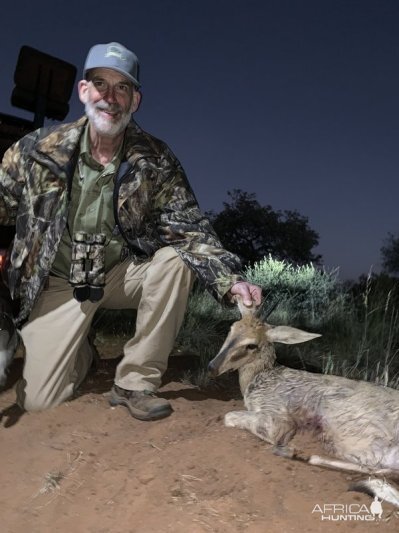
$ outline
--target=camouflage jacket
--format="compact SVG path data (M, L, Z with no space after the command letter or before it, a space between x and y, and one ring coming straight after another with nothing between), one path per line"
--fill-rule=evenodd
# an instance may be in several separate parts
M116 222L133 255L150 258L159 247L172 245L184 262L193 270L217 299L221 301L232 285L241 278L236 274L240 268L239 260L235 255L223 249L207 218L202 215L181 165L166 144L143 131L132 121L126 129L123 159L114 187L114 210ZM44 128L27 135L16 143L5 153L0 171L0 225L16 225L16 234L10 254L10 262L7 272L9 287L13 298L21 298L20 322L28 316L46 282L67 222L69 199L68 192L77 162L79 143L87 118L83 117L76 122L51 128Z

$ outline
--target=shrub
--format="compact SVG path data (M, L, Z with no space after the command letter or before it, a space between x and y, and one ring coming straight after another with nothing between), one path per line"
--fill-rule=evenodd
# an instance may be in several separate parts
M300 266L294 266L286 261L276 260L270 256L246 269L244 275L249 281L262 287L265 296L264 309L264 314L270 312L274 322L296 325L302 324L310 327L319 329L334 317L340 316L347 303L347 298L338 279L338 271L334 270L330 272L316 268L311 264Z

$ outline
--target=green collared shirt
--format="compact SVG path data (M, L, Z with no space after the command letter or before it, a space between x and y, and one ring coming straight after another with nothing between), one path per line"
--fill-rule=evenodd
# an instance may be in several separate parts
M68 218L68 226L63 233L51 272L68 280L71 266L71 236L78 231L83 231L89 233L102 233L106 234L105 267L106 272L119 262L122 248L124 242L122 237L117 234L113 208L114 177L120 165L122 154L122 145L111 161L105 166L96 161L91 155L90 148L89 125L86 125L80 143L80 152L72 183L71 199Z

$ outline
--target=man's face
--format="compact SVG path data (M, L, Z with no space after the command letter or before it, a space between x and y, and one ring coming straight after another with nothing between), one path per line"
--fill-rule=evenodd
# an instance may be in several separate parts
M89 80L81 80L78 85L79 97L81 102L85 104L85 110L91 125L99 134L113 137L123 132L130 120L131 114L137 110L139 105L141 96L128 79L114 70L101 68L90 70Z

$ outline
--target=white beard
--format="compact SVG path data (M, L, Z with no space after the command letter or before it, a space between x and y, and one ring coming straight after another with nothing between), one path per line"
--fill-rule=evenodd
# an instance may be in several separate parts
M97 104L93 104L90 102L85 103L85 110L90 122L93 126L100 134L113 137L124 131L131 119L131 113L129 112L121 113L120 119L116 122L109 121L101 115L100 109L111 109L114 111L120 111L120 107L112 109L113 105L108 105L102 102Z

